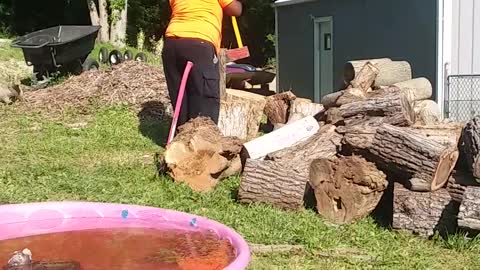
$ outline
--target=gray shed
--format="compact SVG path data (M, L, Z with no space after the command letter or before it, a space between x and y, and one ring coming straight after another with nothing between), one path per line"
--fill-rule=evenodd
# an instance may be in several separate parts
M352 60L389 57L394 60L406 60L411 64L414 77L425 77L430 80L434 89L433 97L447 117L457 118L461 117L466 118L475 113L480 113L480 76L474 74L480 74L480 2L476 0L278 0L274 3L276 23L277 49L277 90L293 89L296 95L319 102L324 95L341 89L343 85L343 69L346 62ZM456 78L461 78L463 86L455 90L451 82ZM467 102L462 95L470 92ZM465 81L469 82L467 89L462 89ZM456 115L451 115L453 107L457 108ZM463 106L470 107L464 111L457 109ZM478 97L470 93L478 92ZM478 98L478 107L474 104Z

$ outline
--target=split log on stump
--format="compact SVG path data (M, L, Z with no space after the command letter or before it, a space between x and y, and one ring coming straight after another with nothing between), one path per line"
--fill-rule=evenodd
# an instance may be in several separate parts
M412 74L411 65L406 61L386 61L384 62L380 62L375 66L380 70L376 78L374 85L376 87L383 86L387 85L387 86L402 82L412 80Z
M318 132L320 128L319 124L315 118L311 116L309 116L288 125L282 127L274 131L252 140L244 144L242 154L244 159L248 158L253 159L262 159L269 154L291 146L309 138Z
M443 235L450 232L454 232L456 228L456 216L458 212L458 203L454 202L447 189L443 188L433 192L417 192L409 190L399 183L394 183L393 221L392 228L399 230L406 230L425 237L431 236L438 232Z
M361 101L350 103L343 105L339 108L341 115L344 119L358 115L373 116L384 116L384 123L401 126L411 126L415 121L415 115L412 107L406 96L400 93L388 93L387 95L372 98Z
M435 101L431 100L421 100L423 101L418 101L414 102L414 109L417 123L424 125L432 125L440 123L441 119L441 113L438 105Z
M346 85L350 84L350 83L356 76L365 65L369 62L375 65L376 66L380 63L385 62L389 62L393 61L389 58L380 58L376 59L372 59L358 60L350 61L345 64L344 71L344 80Z
M240 90L227 89L227 95L226 99L221 101L218 125L224 136L234 136L246 141L256 138L258 134L266 101L264 96Z
M422 78L417 78L409 80L398 82L392 85L398 88L403 92L406 92L410 98L411 101L417 101L429 99L432 97L432 86L430 82L427 78L421 77ZM392 84L387 84L390 85Z
M462 132L461 145L461 151L462 159L465 159L468 169L473 175L477 180L480 179L480 121L480 117L477 116L467 122Z
M310 184L314 190L319 214L331 222L339 224L350 223L365 217L375 209L388 185L385 174L381 171L377 169L375 165L358 156L348 156L339 158L334 160L320 159L315 160L311 163L310 172Z
M367 62L360 70L356 75L355 77L351 82L351 86L354 88L360 89L365 93L372 87L375 80L379 72L379 70L373 63L369 62Z
M198 117L179 127L179 132L170 144L167 145L164 153L163 158L160 162L164 163L168 174L177 182L184 182L194 190L204 192L212 190L221 179L240 172L241 168L239 165L239 154L241 150L242 144L241 140L235 137L224 137L215 123L208 118L202 117Z
M480 230L480 200L477 198L480 198L480 186L468 186L465 190L459 212L458 217L458 226L461 228L472 231L479 232Z
M293 100L292 100L290 105L288 122L290 122L295 115L299 115L300 113L304 117L310 116L314 116L324 111L325 110L322 104L314 103L311 100L302 98L297 98Z
M386 124L378 128L373 140L371 148L369 152L375 156L381 164L393 171L398 173L410 179L411 187L412 190L425 190L434 191L439 189L444 186L455 166L459 155L457 148L446 145L432 138L430 138L420 132L416 132L412 129L401 128Z
M284 124L287 122L288 116L288 112L291 101L297 97L290 91L272 95L267 97L264 112L267 117L272 124L278 124L276 123Z
M308 199L309 186L308 181L310 163L316 158L333 159L336 155L342 136L335 132L335 127L330 125L326 125L310 139L290 147L267 156L267 160L257 160L247 159L242 176L238 195L240 202L247 203L265 203L285 209L297 209L303 207Z

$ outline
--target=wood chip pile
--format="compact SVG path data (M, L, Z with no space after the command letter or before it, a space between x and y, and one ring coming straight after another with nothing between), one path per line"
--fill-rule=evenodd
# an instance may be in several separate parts
M238 149L239 141L221 135L219 140L227 139L226 145L236 145L227 151L218 144L211 143L208 147L195 147L195 143L182 143L182 149L199 152L208 149L209 161L203 164L211 164L222 157L224 166L218 166L214 169L205 165L202 174L206 173L215 178L212 183L238 172L242 175L237 199L242 203L266 203L283 209L294 210L314 206L320 216L332 223L341 224L352 223L369 215L377 208L390 208L394 219L390 221L393 229L406 230L424 236L430 236L437 232L444 233L454 232L458 228L480 230L480 191L475 179L480 178L480 118L473 119L468 123L459 123L442 120L437 104L432 99L432 85L427 78L413 78L410 64L405 61L395 61L385 58L347 62L345 69L345 86L343 90L324 96L320 105L296 96L290 91L266 97L262 109L275 130L262 136L242 141L242 147ZM242 161L238 168L237 158Z

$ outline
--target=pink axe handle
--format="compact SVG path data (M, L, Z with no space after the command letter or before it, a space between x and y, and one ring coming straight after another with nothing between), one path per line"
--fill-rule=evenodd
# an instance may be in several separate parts
M177 123L181 109L183 99L188 76L192 67L193 67L193 63L189 61L187 61L186 67L185 67L178 94L175 108L174 112L174 116L171 125L168 138L167 143L168 144L172 141L175 134Z

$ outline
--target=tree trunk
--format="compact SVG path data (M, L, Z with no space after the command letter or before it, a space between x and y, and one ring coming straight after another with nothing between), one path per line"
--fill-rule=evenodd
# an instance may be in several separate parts
M267 97L266 105L264 111L267 117L272 124L285 124L288 119L288 114L290 102L296 98L294 94L290 91L277 94Z
M328 159L334 158L337 153L337 149L340 144L341 136L335 132L335 126L328 125L323 127L320 131L309 139L294 145L290 147L268 155L266 161L256 161L251 159L247 159L240 186L239 196L243 202L255 202L268 203L283 208L296 209L304 205L308 189L308 183L309 167L312 161L317 158Z
M446 145L419 132L414 132L413 129L407 129L384 124L376 132L370 151L383 165L400 174L410 179L410 182L421 186L431 191L437 190L444 186L455 166L458 156L458 151L456 148Z
M477 198L480 198L480 186L468 186L465 190L459 212L458 217L458 226L464 229L477 232L480 231L480 200Z
M476 179L480 179L480 143L480 117L475 117L467 123L463 129L462 133L461 144L461 154L467 165L468 169L473 175Z
M100 25L100 22L98 10L96 4L94 0L87 0L87 3L89 10L91 22L92 25Z
M377 59L373 59L359 60L351 61L347 62L344 68L344 80L346 85L349 85L351 81L355 78L359 71L363 68L366 63L370 62L374 64L376 67L379 63L384 62L391 62L392 60L388 58L381 58Z
M252 140L244 144L243 154L243 158L258 159L262 159L272 153L292 146L311 137L312 136L317 133L320 128L319 124L314 117L310 116L311 117L306 117L291 124L285 126L274 131Z
M107 0L99 0L99 20L101 28L99 32L99 39L101 42L105 42L105 43L110 41L110 27L108 17L108 5Z
M241 146L241 141L237 138L223 136L215 123L208 118L198 117L179 127L179 131L171 143L167 145L163 157L159 162L159 168L167 170L159 173L168 173L177 182L184 182L195 191L206 192L211 191L222 178L227 177L240 172L242 166L239 166ZM228 170L229 174L224 173ZM234 166L235 170L231 169Z
M414 123L415 115L410 103L405 95L398 93L390 93L383 96L372 98L362 101L350 103L343 105L339 108L341 115L344 119L358 115L373 116L384 116L384 123L401 126L409 126Z
M257 137L262 119L264 107L266 102L263 96L239 90L227 89L226 92L227 95L225 99L221 101L218 126L224 136L235 136L245 141L251 140Z
M347 157L342 157L336 160L318 159L311 163L310 172L310 184L314 190L317 203L317 209L320 215L332 222L341 224L350 223L365 217L375 209L381 198L388 184L385 174L376 168L375 165L358 156L351 156Z
M441 113L438 105L435 101L431 100L424 100L420 101L414 102L414 109L416 117L416 120L418 124L427 125L432 125L440 123L441 119Z
M282 164L277 162L264 160L257 160L247 159L241 178L241 181L238 193L238 198L241 203L266 203L280 208L295 210L304 207L304 197L308 189L308 179L303 175L286 167Z
M411 67L409 63L405 61L384 61L386 62L381 62L377 64L377 68L379 69L379 73L376 78L374 86L377 87L394 85L394 84L410 80L412 79L412 74Z
M432 95L432 86L429 80L423 77L417 78L400 82L393 84L393 86L398 87L402 92L406 92L411 102L423 100L430 99Z
M122 48L126 46L126 33L128 5L128 0L124 0L125 4L122 10L114 9L112 11L112 19L110 33L110 41L114 46Z
M353 88L357 88L362 90L365 94L369 88L370 90L379 72L378 68L374 67L376 66L370 62L367 62L360 70L352 81L351 84Z
M292 118L294 118L295 117L298 121L298 116L300 113L302 117L313 116L324 111L324 108L322 104L313 103L311 100L302 98L296 98L290 102L290 106L288 122L290 122Z
M434 235L436 231L443 235L455 231L456 227L456 216L458 212L458 204L453 201L447 189L442 188L434 192L417 192L409 190L399 183L395 183L394 189L393 220L392 228L399 230L406 230L425 237Z

